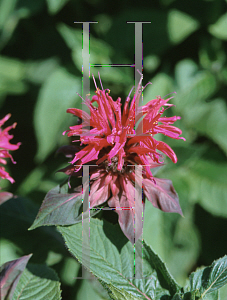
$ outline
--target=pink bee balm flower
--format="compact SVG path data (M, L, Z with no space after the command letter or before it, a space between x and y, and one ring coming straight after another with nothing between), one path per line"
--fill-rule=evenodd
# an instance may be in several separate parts
M135 222L135 215L140 221L144 207L144 201L135 186L136 183L142 185L144 195L154 206L166 212L176 212L182 214L177 194L174 189L170 180L154 178L151 169L162 165L163 163L161 152L165 154L176 164L177 158L173 150L164 142L155 140L154 137L158 132L175 139L184 139L181 135L181 130L172 124L181 117L162 117L165 108L173 105L167 103L171 98L165 100L159 96L141 107L138 106L142 88L141 84L142 76L136 92L131 102L129 95L126 100L122 111L121 108L121 98L114 101L109 94L110 90L101 90L96 87L96 95L93 96L91 101L86 97L85 102L90 110L90 115L79 109L73 107L66 111L82 119L82 124L73 126L66 131L68 136L80 136L81 147L71 146L66 146L59 149L60 152L64 152L68 157L72 157L71 165L61 170L67 174L81 176L81 168L83 164L96 164L98 167L91 167L90 176L90 208L100 205L107 201L108 205L115 208L119 216L118 220L122 230L132 243L136 241L142 234L142 222ZM136 175L135 166L143 166L141 175ZM92 104L97 101L98 108Z
M21 143L17 143L16 145L10 143L10 141L13 137L13 135L10 135L9 132L12 129L16 127L17 123L15 123L12 125L4 129L1 128L4 123L11 117L11 114L7 114L1 121L0 119L0 163L4 165L8 164L7 163L5 159L6 158L10 158L11 160L14 164L16 163L13 159L10 153L8 152L11 150L17 150L19 147ZM13 178L10 176L8 172L6 172L4 167L2 166L0 166L0 177L4 179L8 179L11 183L14 183L15 182Z

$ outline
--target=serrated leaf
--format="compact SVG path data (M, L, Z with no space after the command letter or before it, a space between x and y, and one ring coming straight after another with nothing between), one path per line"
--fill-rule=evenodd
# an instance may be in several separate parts
M179 202L179 199L177 194L172 184L172 180L156 178L156 184L152 183L147 179L143 180L146 198L151 202L153 206L160 209L165 212L172 212L179 213L182 217L183 215Z
M79 290L77 294L76 300L105 300L110 299L107 291L102 285L91 273L87 272L85 272L85 276L82 277L84 278L83 280Z
M136 297L128 293L123 289L118 289L112 285L110 283L108 286L109 290L110 288L111 293L110 295L111 299L118 300L136 300L141 299Z
M183 300L183 296L182 295L177 293L178 294L175 294L171 300ZM190 300L191 300L191 299L190 298Z
M18 259L4 263L0 268L0 280L1 298L2 300L6 299L8 300L12 299L15 289L22 274L32 254L26 256L24 256Z
M76 223L76 218L78 217L80 208L82 203L82 195L78 193L66 194L68 193L61 193L61 189L59 185L47 193L41 206L34 222L30 229L31 230L41 226L52 225L67 225Z
M60 282L58 281L58 277L54 270L44 265L38 265L30 264L24 271L16 287L15 291L13 295L12 300L28 300L32 299L41 300L45 299L52 300L60 300L61 298Z
M202 299L203 300L220 300L219 295L219 290L216 290L210 293L205 295Z
M205 290L206 289L203 293L203 294L208 293L210 293L217 289L218 289L227 284L227 256L224 256L224 257L217 260L213 262L210 268L210 271L209 278L205 286Z
M225 256L213 262L211 266L203 268L200 269L194 272L189 276L190 280L190 290L193 291L197 290L200 292L201 298L202 299L218 299L218 294L216 290L220 289L220 288L226 284L227 284L227 256ZM212 294L209 297L208 294Z
M65 111L69 108L77 105L77 101L82 102L81 101L77 94L81 88L81 84L80 80L63 69L59 69L52 73L43 85L40 91L36 105L34 115L34 125L37 138L38 142L38 151L35 158L41 162L46 158L51 151L57 147L57 142L62 135L62 132L67 129L67 125L69 125L69 118Z
M56 14L59 10L60 12L61 8L70 0L47 0L48 10L51 14Z
M202 296L200 291L199 288L194 290L187 292L179 299L186 300L216 300L220 300L219 295L219 290L216 290L208 294L206 294L203 296ZM176 299L171 299L174 300ZM198 286L198 283L197 284Z
M126 292L136 297L143 299L159 299L160 296L169 295L168 290L161 285L164 283L159 281L160 270L157 271L149 264L150 254L147 250L143 260L143 269L146 279L134 278L134 250L132 245L124 235L120 229L119 225L113 225L107 222L92 218L89 223L88 219L84 221L83 225L80 223L71 226L63 227L58 226L58 230L62 233L69 251L88 269L97 277L108 284L111 284L115 287L120 290L123 288ZM90 227L90 234L83 228L86 224ZM88 243L88 238L90 235L90 243ZM141 263L141 256L139 260Z
M171 295L175 294L179 289L180 291L180 287L176 282L169 272L166 266L162 261L157 254L155 254L149 246L145 243L143 245L143 249L144 259L146 259L151 267L155 270L156 270L159 282L160 282L163 287L169 290Z
M190 16L178 10L174 9L175 10L170 10L168 16L168 28L170 40L175 44L179 43L185 39L187 37L193 32L198 29L199 25L198 21L195 20Z
M226 29L227 17L227 13L226 13L219 18L215 24L209 26L208 31L214 36L219 39L227 40L227 33Z
M200 268L195 271L196 272L191 273L189 277L190 281L190 291L200 291L203 283L204 278L203 272L204 274L204 268ZM200 294L201 296L201 291ZM205 274L206 276L206 273Z
M176 295L176 299L173 298L172 300L198 300L200 296L200 292L198 290L194 290L196 291L187 292L182 295Z
M59 185L48 192L40 208L33 225L28 229L31 230L41 226L56 225L69 225L74 224L81 221L82 219L80 210L81 208L83 195L80 193L67 193L68 189L68 182L62 186ZM91 209L90 216L88 211L83 214L83 218L89 217L99 212Z
M110 284L105 283L105 282L99 279L98 279L101 284L106 291L107 291L110 298L110 299L114 300L118 300L117 296L114 294L113 290L118 290L115 287ZM128 293L129 297L131 297L130 293L129 295ZM119 296L121 297L121 295ZM126 298L122 298L124 299ZM122 296L123 297L125 296Z
M199 238L196 229L191 220L191 214L189 208L183 206L183 210L185 215L185 219L174 214L166 214L153 207L150 202L146 201L145 208L143 235L144 239L161 258L166 264L171 273L179 283L184 284L184 280L188 277L188 273L191 269L191 266L196 263L199 253ZM188 198L188 193L181 175L175 178L171 171L171 173L166 176L174 179L174 185L179 195L182 204L185 205L184 200L184 195L182 192L182 188ZM175 186L176 182L179 184ZM172 172L175 173L175 177L177 172Z

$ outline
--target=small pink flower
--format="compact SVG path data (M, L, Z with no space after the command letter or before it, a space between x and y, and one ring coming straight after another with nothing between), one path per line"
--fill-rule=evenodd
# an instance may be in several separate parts
M4 129L1 128L4 123L11 117L11 114L7 114L1 121L0 119L0 163L4 165L8 164L7 163L5 159L6 158L10 158L11 160L14 164L16 163L13 159L11 155L9 152L10 150L13 151L18 149L21 143L17 143L16 145L10 143L10 141L13 137L13 135L10 135L9 132L12 129L16 127L17 123L12 124L14 125L9 126ZM15 182L13 178L10 176L8 172L6 172L4 166L0 166L0 177L4 179L8 179L11 183L14 183Z
M135 187L136 183L142 185L144 196L156 207L166 212L176 212L182 214L177 194L174 189L170 180L154 178L151 169L162 166L164 162L161 152L165 154L176 164L177 158L173 150L165 142L155 140L156 133L161 133L174 139L185 139L179 135L183 134L180 129L172 125L176 121L181 118L176 116L172 117L168 117L162 116L166 108L173 106L167 102L172 98L164 99L159 96L152 100L142 107L138 106L142 88L141 84L142 77L131 103L129 95L126 100L122 111L121 108L121 98L114 101L109 94L110 90L101 90L96 87L96 95L93 96L91 101L86 97L85 102L90 110L90 115L77 108L71 108L66 111L82 119L82 124L73 126L63 134L67 133L68 136L79 136L81 144L80 147L72 146L66 146L59 149L59 152L63 152L68 157L72 157L71 165L61 170L68 175L82 176L81 169L83 164L97 165L97 167L90 167L90 209L107 201L109 207L114 207L119 217L119 223L123 232L133 244L142 234L142 222L134 223L136 215L140 221L144 208L144 200L141 195L139 200L139 192ZM135 170L136 165L142 165L142 176L137 176ZM92 104L97 101L98 108Z

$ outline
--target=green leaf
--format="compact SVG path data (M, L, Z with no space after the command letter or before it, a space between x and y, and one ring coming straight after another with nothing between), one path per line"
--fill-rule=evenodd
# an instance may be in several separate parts
M145 208L143 235L144 239L161 258L166 264L171 273L179 283L184 284L185 279L188 277L188 273L191 269L191 266L195 264L199 254L199 240L196 228L195 227L192 222L190 207L182 207L186 218L179 217L174 214L166 214L155 208L152 205L149 201L146 201ZM181 191L183 189L186 193L186 197L188 197L187 190L186 190L182 176L174 177L172 173L167 175L168 178L174 178L174 186L179 194L180 202L184 205L186 199ZM172 172L176 175L176 172Z
M144 221L143 230L143 236L147 243L153 248L156 253L160 253L158 255L166 261L165 257L165 253L167 238L164 231L164 224L163 213L157 209L152 206L151 202L150 202L146 200L145 207ZM152 218L150 217L152 214ZM169 253L169 248L168 251Z
M72 58L75 64L79 71L81 71L83 62L82 57L82 27L80 30L72 28L63 24L59 24L57 28L59 32L65 41L68 46L72 51ZM108 44L102 40L94 38L91 34L90 39L90 64L103 64L107 65L112 63L110 58L113 54L113 48ZM132 83L132 78L130 68L124 68L100 67L92 68L92 73L96 77L98 77L98 72L100 72L103 81L108 81L120 84L124 83L126 85ZM96 24L93 25L96 26Z
M49 13L54 14L56 14L59 10L60 12L61 8L70 0L47 0L48 9Z
M203 293L203 294L212 292L215 290L220 288L226 284L227 284L227 256L224 256L224 257L217 260L213 262L210 268L210 272L208 281L206 282L205 289L206 289Z
M4 263L0 268L0 278L1 294L2 300L7 299L12 299L16 286L28 262L28 261L32 255L31 253L30 255L24 256L18 259Z
M0 213L1 225L1 234L2 238L6 239L13 242L20 250L23 254L30 253L34 253L33 259L37 259L42 262L45 261L50 250L56 253L59 253L65 255L67 253L62 239L59 233L53 228L46 228L48 227L39 228L35 231L28 231L28 229L31 225L36 215L39 207L27 199L18 197L10 199L1 205Z
M202 283L202 281L204 270L204 268L200 268L198 269L189 276L190 282L190 291L194 291L198 290L199 291L201 289L203 281Z
M0 75L13 81L18 81L24 79L25 75L25 66L21 61L14 59L2 56L0 56Z
M180 90L173 100L173 103L177 105L173 110L181 115L183 123L189 128L195 129L198 133L202 133L210 138L216 143L227 153L227 142L225 129L227 125L227 115L226 106L223 99L216 99L211 102L206 103L204 100L212 96L216 90L217 86L215 77L209 72L198 72L198 69L195 63L191 60L183 60L176 65L176 78Z
M2 0L0 3L0 26L1 30L2 28L9 17L9 16L12 12L13 11L16 4L17 0Z
M219 290L216 290L208 294L205 294L202 298L200 290L198 289L188 292L185 293L184 296L180 296L183 298L179 298L179 299L180 300L201 300L222 300L219 297ZM179 300L178 299L177 297L176 300ZM175 299L171 299L174 300L175 300Z
M58 186L49 191L45 197L43 202L40 208L37 216L33 224L29 229L32 230L38 227L48 225L68 225L76 223L76 218L78 217L80 208L82 203L82 195L77 193L68 194L63 190L61 186ZM68 185L67 183L64 185Z
M59 69L52 73L51 75L43 85L40 91L36 105L35 109L34 118L34 125L37 138L38 142L38 151L36 157L37 160L42 161L49 155L51 151L56 148L58 144L57 142L62 135L63 131L68 129L69 121L70 119L66 112L67 108L78 106L81 101L77 94L81 89L81 85L80 80L63 69Z
M216 99L211 102L197 105L191 106L188 110L184 117L184 122L190 127L194 129L198 132L210 138L222 148L227 155L227 140L226 136L227 120L227 114L226 105L223 99Z
M225 14L221 16L215 24L211 25L208 27L208 31L214 36L219 39L227 40L227 33L226 29L227 17L227 13L225 13Z
M59 64L57 59L55 58L50 58L48 59L43 60L36 62L38 61L35 61L27 62L25 66L26 68L26 73L25 75L27 80L36 84L43 84L51 75L54 72L59 68Z
M12 36L13 33L18 24L19 20L28 16L29 15L29 11L28 9L24 7L20 8L16 7L18 1L16 0L1 0L0 3L0 50L5 46Z
M64 262L64 266L61 270L61 280L62 284L65 284L69 286L73 286L75 283L77 279L78 273L81 267L81 265L72 257L65 257Z
M74 29L64 24L59 24L58 26L58 30L64 39L68 47L72 49L72 54L73 60L79 71L80 69L81 72L82 64L82 28L78 30L79 29ZM111 63L110 57L112 53L113 49L108 44L101 40L97 39L92 36L90 38L90 63L97 64L107 64ZM96 26L95 24L92 26Z
M60 300L61 298L60 282L58 281L58 277L54 270L44 265L38 265L30 264L24 271L16 287L15 291L13 295L12 300L16 300L21 299L26 300L32 299L41 300L45 299L52 300Z
M227 180L227 164L219 164L212 162L206 161L201 159L199 160L195 160L193 164L189 165L190 166L186 170L182 172L182 176L190 183L190 198L195 202L197 202L203 206L207 210L211 213L223 217L227 217L227 188L226 184Z
M36 228L41 226L56 225L70 225L82 221L82 215L81 208L83 195L80 193L68 193L68 183L66 183L62 186L59 185L48 192L40 208L37 216L33 224L28 230L32 230ZM99 212L99 210L90 210L90 214L87 212L83 213L83 218L89 217Z
M155 71L157 69L160 64L160 62L161 62L159 57L155 55L147 55L144 59L144 67L145 71L150 73Z
M185 59L177 63L175 70L175 76L177 83L177 84L181 90L185 89L193 83L195 76L198 72L198 67L196 63L193 60L189 59Z
M219 295L219 290L216 290L212 292L208 294L206 294L205 297L204 295L202 299L205 300L220 300Z
M153 7L150 10L149 8L140 5L136 6L130 6L130 10L128 6L123 7L114 18L114 26L111 27L108 33L105 38L109 41L109 43L115 47L119 53L123 53L124 54L129 53L134 54L135 44L135 40L134 36L135 32L135 24L126 24L126 20L132 20L137 21L146 20L151 21L151 24L144 25L143 30L143 35L144 47L144 55L150 54L154 54L158 55L162 54L171 47L167 30L168 30L167 9L160 9ZM119 38L123 40L120 42ZM118 59L116 63L119 63Z
M199 25L198 21L195 20L190 16L180 11L174 9L170 11L168 15L168 25L169 37L172 43L176 44L181 42L185 39L192 33L196 30L198 29Z
M0 241L1 247L0 264L1 265L8 261L14 260L21 257L20 256L19 253L20 253L20 249L13 243L8 240L10 239L6 239L1 237Z
M141 105L143 105L147 104L150 100L154 99L158 96L164 97L167 94L174 92L174 89L172 80L169 76L164 73L160 73L157 75L149 81L153 84L147 86L144 91L143 104L141 102ZM160 94L161 92L161 96Z
M174 297L170 300L183 300L183 296L180 294L178 293L174 295ZM191 299L190 298L190 300L191 300ZM194 300L194 299L193 298L193 300Z
M167 269L165 264L162 261L157 254L155 254L149 246L145 243L143 245L144 248L143 249L144 258L154 270L156 270L159 281L163 287L164 287L169 290L171 295L175 294L179 289L180 291L180 287L175 281Z
M226 300L225 297L226 299L227 291L227 285L225 285L217 291L219 291L219 297L220 299L218 300Z
M83 224L79 223L75 225L64 227L58 226L58 230L62 233L69 251L88 269L97 277L108 284L111 284L115 287L120 290L124 289L128 293L136 297L143 299L159 299L160 296L169 295L168 289L177 289L178 287L166 270L163 264L157 256L145 244L143 261L139 255L139 263L143 262L143 273L146 277L144 279L138 278L134 278L134 250L132 245L124 235L120 229L119 225L113 225L107 222L92 218L90 221L86 219ZM85 225L90 227L90 234L84 228ZM90 235L90 244L87 241ZM153 257L155 260L153 263Z
M216 291L226 284L227 284L227 256L225 256L213 262L211 266L200 269L195 272L194 272L189 276L190 280L190 290L193 291L197 290L200 292L201 298L202 299L218 299L218 294ZM210 296L206 295L208 294L213 294Z
M188 113L188 109L199 103L202 103L207 98L212 96L216 90L217 86L216 80L214 76L209 71L196 72L196 68L195 64L191 61L187 59L179 62L176 67L175 72L176 79L178 79L178 84L181 88L179 92L177 89L177 94L172 100L176 106L173 110L181 114L183 121L184 117L188 115L190 117L191 113Z
M173 297L176 297L176 299L174 298L171 300L198 300L200 296L200 294L198 290L190 292L183 293L185 294L181 295L183 294L177 294Z
M23 80L25 76L25 67L23 63L18 60L0 56L0 94L6 95L7 94L17 94L24 93L27 89L26 85L23 81Z
M108 295L108 292L102 285L92 274L87 271L85 271L85 277L83 272L83 274L84 280L83 278L82 283L78 292L76 296L76 300L105 300L110 299Z
M22 195L24 195L23 196L28 194L38 187L43 180L43 179L45 172L45 168L42 166L38 166L31 171L23 181L17 191L17 194Z
M104 283L103 286L107 289L109 290L109 295L111 299L116 300L136 300L141 299L136 297L128 293L123 289L119 289L115 287L111 284L108 284Z

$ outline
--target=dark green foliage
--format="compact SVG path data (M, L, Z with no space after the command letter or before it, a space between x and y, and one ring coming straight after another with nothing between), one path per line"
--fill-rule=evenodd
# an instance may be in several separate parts
M35 271L36 263L54 276L53 270L45 267L45 263L56 271L60 279L63 299L76 300L95 300L108 299L108 293L111 299L142 299L134 288L138 287L144 294L155 300L226 300L226 270L219 276L217 270L225 269L227 249L226 237L227 207L227 137L226 133L227 125L226 93L227 79L227 59L226 0L193 0L189 1L171 0L139 1L69 0L0 0L0 119L9 113L13 115L6 125L17 122L17 126L12 133L14 137L13 143L22 142L21 146L13 155L17 165L8 163L7 169L16 182L12 185L5 180L1 180L1 188L20 197L11 199L1 205L1 264L34 253L31 258L19 282L18 289L30 278L39 286L44 278ZM158 254L157 261L161 262L158 268L154 261L146 266L154 278L148 282L135 282L129 293L98 273L98 264L92 272L102 280L103 289L99 282L85 270L87 277L83 280L74 278L81 276L77 260L72 261L61 236L53 227L42 227L28 232L30 226L70 224L80 218L79 198L73 210L69 209L56 211L39 222L33 224L46 193L53 195L63 194L67 198L67 192L58 192L55 188L68 178L56 171L67 166L70 159L55 153L59 147L70 143L71 139L61 134L78 120L65 112L68 107L81 108L81 99L77 94L81 94L82 74L82 25L73 21L99 21L90 26L90 51L92 64L111 63L133 64L135 43L134 34L134 24L127 24L126 21L152 21L143 25L144 76L143 83L152 82L144 91L144 104L158 95L164 96L175 91L177 95L171 101L175 106L166 111L166 116L177 115L183 117L176 124L183 132L186 142L165 137L159 137L173 148L178 157L178 164L169 162L157 173L158 177L171 179L178 194L184 217L163 213L146 203L143 237L147 243L144 249L145 256L154 251ZM109 88L114 99L119 96L125 99L134 83L134 68L116 68L92 67L91 71L96 77L99 70L104 88ZM106 236L109 249L122 258L131 246L115 225L107 223L99 227L100 233ZM72 226L58 227L65 239L69 232L74 237L80 233L75 230L82 225L78 223ZM56 287L56 294L50 295L48 299L61 299L59 282L51 280L47 283ZM80 262L80 258L71 246L67 243L69 250ZM118 236L114 236L108 229L114 225ZM91 79L91 95L95 89ZM113 271L107 268L106 275ZM190 283L185 283L190 274ZM97 219L90 222L104 222ZM63 212L59 220L57 214ZM152 287L157 283L157 291Z

